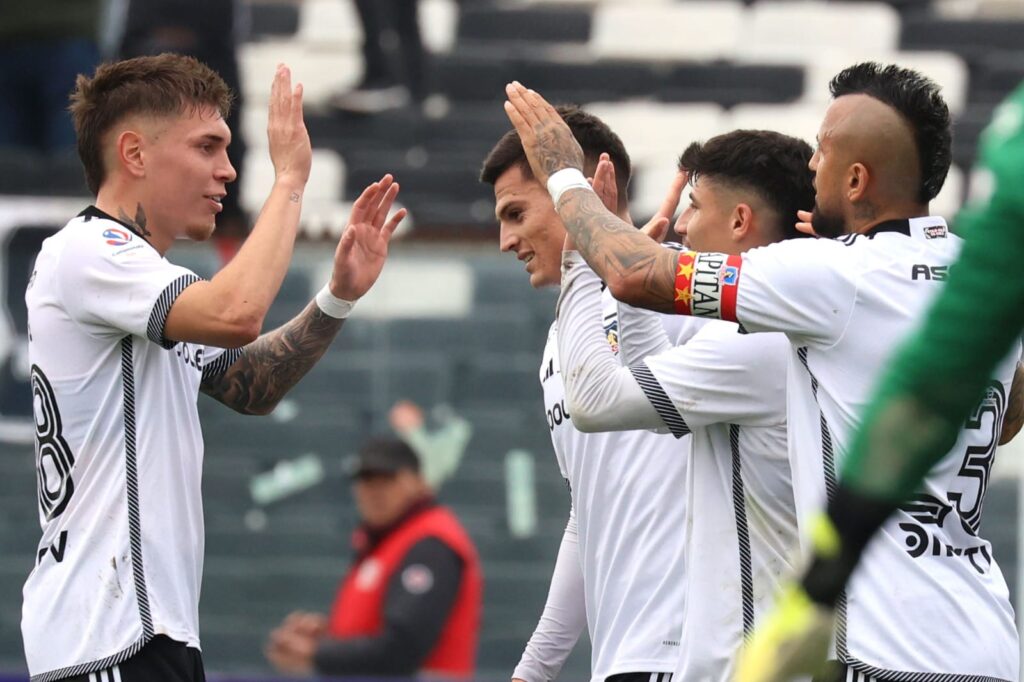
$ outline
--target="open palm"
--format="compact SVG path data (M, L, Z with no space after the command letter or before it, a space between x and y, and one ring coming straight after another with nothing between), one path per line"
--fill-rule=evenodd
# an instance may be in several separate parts
M388 173L379 181L368 186L353 205L352 214L336 249L330 287L331 293L338 298L353 301L363 296L374 284L382 271L388 252L388 246L395 229L406 214L406 209L399 209L389 220L387 217L399 192L399 186Z

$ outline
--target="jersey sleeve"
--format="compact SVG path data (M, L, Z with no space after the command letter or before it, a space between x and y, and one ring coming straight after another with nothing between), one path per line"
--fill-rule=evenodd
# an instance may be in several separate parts
M645 359L643 363L633 367L633 372L651 403L661 414L666 424L675 431L681 423L692 429L719 423L729 423L746 426L770 426L784 423L786 407L785 382L787 367L789 343L782 335L743 336L735 325L711 323L686 343Z
M69 244L57 266L56 282L67 313L75 322L94 335L131 334L144 337L166 348L172 348L176 343L165 338L163 333L167 316L175 300L187 287L201 278L186 268L171 264L137 236L126 245L111 246L91 230L82 230Z
M242 348L227 349L213 346L204 346L203 360L202 381L206 382L217 378L223 375L231 365L241 357L243 350Z
M580 432L597 432L663 428L662 420L651 406L627 367L623 367L609 345L601 325L601 303L600 280L576 252L566 252L563 256L562 290L557 309L558 331L558 349L567 401L574 425Z
M585 591L578 546L577 525L574 509L571 512L558 553L545 606L536 628L527 643L521 658L511 677L529 682L550 682L558 677L560 671L586 626Z
M840 337L852 312L856 289L852 279L844 275L842 244L836 240L814 239L795 239L749 250L741 255L680 251L677 264L675 309L677 313L699 317L737 322L748 332L782 332L803 343L829 346Z

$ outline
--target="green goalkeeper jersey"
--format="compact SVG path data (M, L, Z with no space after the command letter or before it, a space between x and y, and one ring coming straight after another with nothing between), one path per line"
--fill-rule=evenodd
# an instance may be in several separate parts
M923 327L900 348L875 397L853 442L842 473L843 484L866 495L893 501L903 500L915 491L925 473L952 447L963 424L984 394L996 365L1010 351L1024 329L1024 90L1024 82L996 111L981 139L978 184L984 196L973 198L958 218L956 228L966 241L959 260L950 270L947 286L936 300Z

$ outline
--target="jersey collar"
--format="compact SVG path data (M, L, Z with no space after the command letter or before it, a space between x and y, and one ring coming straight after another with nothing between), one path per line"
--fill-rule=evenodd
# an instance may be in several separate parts
M863 235L871 239L881 233L888 232L896 232L909 237L931 239L948 237L948 228L945 220L938 216L928 216L908 219L900 219L885 221L874 226Z
M94 218L113 221L123 226L135 235L139 237L148 243L148 239L136 229L136 227L112 216L94 205L90 205L77 215L87 221Z

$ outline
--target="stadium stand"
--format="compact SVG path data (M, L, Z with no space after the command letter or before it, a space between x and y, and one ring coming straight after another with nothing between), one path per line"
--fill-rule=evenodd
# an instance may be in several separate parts
M201 612L205 658L211 671L267 674L260 649L268 630L293 608L325 609L347 562L346 540L354 519L339 458L368 434L387 430L386 411L400 397L428 405L447 402L472 423L475 431L463 465L442 490L442 499L456 508L482 551L486 581L480 677L506 679L539 615L569 501L552 457L536 379L539 354L553 313L554 293L539 296L530 290L518 262L497 255L492 189L477 182L478 164L508 124L500 105L504 83L517 78L553 99L590 105L621 134L634 158L634 219L643 220L657 207L685 144L736 127L769 127L813 138L827 96L826 79L840 67L868 53L920 68L944 85L955 115L955 166L935 208L951 216L964 194L978 136L996 103L1024 77L1024 17L1016 0L890 0L886 2L739 0L584 0L484 2L423 1L422 19L439 98L425 111L397 110L370 117L345 116L326 107L328 95L359 80L359 37L346 0L249 0L250 33L239 54L248 105L243 118L251 148L243 199L254 209L267 182L263 103L274 64L287 61L307 87L309 131L317 151L303 226L306 237L267 324L279 324L306 303L323 280L322 265L358 191L386 171L397 175L414 224L381 282L400 280L351 320L325 359L270 420L245 419L200 398L207 447L204 489L207 518L207 558ZM24 671L19 630L21 585L30 569L38 532L32 448L3 442L0 476L0 671ZM77 159L43 159L6 150L0 152L0 195L86 197ZM505 517L503 456L514 447L534 454L539 525L534 537L513 540ZM328 471L323 483L265 508L254 506L248 487L251 477L303 453L316 453ZM990 535L1009 581L1016 575L1016 483L1001 479L991 486L986 509ZM399 273L427 265L441 267L437 288L411 292ZM205 274L214 271L217 257L202 247L183 247L171 257ZM588 653L581 645L563 672L564 679L587 679Z

